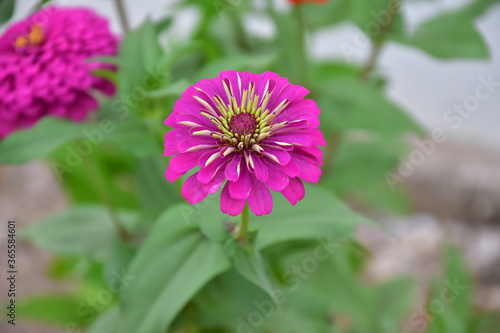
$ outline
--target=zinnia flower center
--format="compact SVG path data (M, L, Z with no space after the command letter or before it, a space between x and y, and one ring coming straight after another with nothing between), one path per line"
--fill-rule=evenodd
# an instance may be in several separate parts
M250 134L252 135L254 134L258 124L254 116L248 113L241 113L234 116L229 119L229 127L231 132L235 134L242 135Z
M31 29L30 33L26 35L22 36L20 36L16 39L15 44L16 49L18 49L30 46L37 46L41 44L44 40L44 33L42 28L40 24L34 24Z
M269 102L271 98L272 93L269 89L269 83L263 93L263 98L255 94L255 83L250 82L248 88L241 91L241 102L238 103L232 86L228 79L223 82L228 102L227 104L219 95L213 96L220 114L215 111L212 106L200 97L194 96L196 100L206 108L200 112L218 127L218 131L210 132L211 136L233 146L239 150L251 150L259 152L262 151L259 142L271 136L273 131L279 128L286 126L286 122L274 124L273 120L278 115L288 106L289 102L286 98L277 106L272 110L268 109ZM204 131L192 133L203 135Z

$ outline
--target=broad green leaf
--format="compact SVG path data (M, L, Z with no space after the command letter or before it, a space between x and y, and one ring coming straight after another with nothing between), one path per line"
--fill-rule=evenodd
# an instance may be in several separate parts
M404 21L402 16L396 6L396 1L392 0L375 0L371 1L359 0L332 0L323 5L311 4L303 8L308 26L315 28L333 25L345 21L352 22L365 34L374 39L378 37L388 29L398 32L402 31L404 27Z
M79 150L74 151L75 158L90 154L100 145L104 142L112 142L135 155L140 157L152 155L157 152L156 143L154 139L148 132L144 124L134 119L113 122L109 119L102 120L97 123L75 123L50 117L46 117L33 127L15 132L0 142L0 164L19 164L38 158L46 156L67 142L75 140L82 140L77 144Z
M79 124L54 118L46 117L32 128L18 131L12 134L5 139L0 141L0 164L16 164L26 162L35 158L44 157L63 144L68 141L83 137L82 131L91 129L90 124Z
M474 292L474 285L469 273L458 249L450 246L447 250L446 259L445 273L443 277L432 284L432 294L427 307L432 320L427 332L430 333L467 333L467 326L472 314L472 303Z
M0 0L0 25L8 21L12 16L14 12L15 4L15 0Z
M229 269L230 264L220 243L213 243L204 237L195 224L187 224L179 207L175 205L165 212L158 220L130 265L128 272L134 279L124 291L122 301L122 318L118 331L122 333L150 333L165 332L180 311L201 288L216 276Z
M111 142L116 144L125 151L130 153L134 156L139 157L144 157L153 156L158 153L157 143L154 137L145 125L141 120L131 117L125 120L114 122L114 129L110 132L103 135L103 139L108 142ZM102 123L103 119L99 122Z
M32 225L22 231L22 236L30 240L38 246L54 253L68 255L76 255L88 258L97 259L105 259L109 254L114 242L118 236L110 216L106 208L99 206L74 206L64 212ZM130 212L119 212L116 217L122 223L127 227L132 227L137 220L137 215Z
M249 244L243 244L236 240L232 239L225 246L227 253L234 261L234 266L241 275L248 280L266 291L271 298L273 298L273 291L275 287L271 277L268 265L265 259L260 252L256 250L252 240Z
M135 183L135 188L138 198L148 217L156 219L160 213L170 206L182 201L179 191L176 184L172 184L166 180L164 176L166 164L160 154L158 156L136 160Z
M361 224L370 223L370 220L357 214L352 211L336 197L329 192L316 186L306 186L305 198L294 207L291 207L289 202L279 194L273 197L274 201L273 212L269 215L262 216L258 218L251 218L250 227L258 230L258 236L256 240L256 245L257 249L263 249L269 246L282 242L294 240L299 240L316 239L327 236L343 236L348 235L353 228Z
M320 90L322 94L317 98L318 105L322 111L320 118L322 126L326 132L356 129L360 129L377 132L383 134L394 134L410 132L422 134L424 131L407 113L385 97L383 91L366 83L361 82L358 77L352 76L340 76L324 82Z
M198 321L205 323L205 327L214 327L221 328L215 332L268 332L291 333L316 332L320 333L332 332L333 327L326 319L328 315L326 309L322 307L301 288L295 291L291 291L285 286L277 286L275 290L275 301L260 288L242 277L235 269L216 278L206 286L197 295L194 300L194 304L199 308Z
M28 298L20 298L17 303L17 312L20 320L33 321L63 328L67 325L72 325L73 329L81 329L89 324L89 316L85 313L80 312L91 309L89 305L85 308L86 303L82 303L82 299L71 296L49 294L47 295L40 295Z
M158 39L157 30L154 24L148 18L140 27L129 33L121 43L118 60L121 65L119 73L118 71L119 94L131 94L136 87L142 88L148 90L145 84L149 80L154 80L161 82L167 75L163 69L157 67L163 53L159 44Z
M177 81L166 87L161 88L157 90L155 90L148 92L148 97L151 98L177 97L180 97L185 90L191 85L189 81L186 79L180 79L182 80Z
M120 319L120 310L119 306L114 306L101 315L90 325L86 331L86 333L117 333L117 327L119 323Z
M488 8L499 0L476 0L471 3L459 9L452 12L446 13L430 19L419 26L416 31L407 36L401 34L395 35L393 40L416 47L435 57L444 59L461 58L488 58L489 54L488 48L482 36L478 31L473 20L489 9Z
M103 144L94 147L90 153L82 156L78 154L80 142L75 143L69 143L58 149L49 156L49 164L55 175L65 189L69 199L72 203L87 204L101 203L107 200L113 207L134 210L139 208L133 186L134 158L117 149L115 145Z

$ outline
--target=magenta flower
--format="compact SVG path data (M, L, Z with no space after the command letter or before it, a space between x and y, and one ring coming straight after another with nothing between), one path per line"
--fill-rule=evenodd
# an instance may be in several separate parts
M164 123L174 128L165 135L165 156L173 155L165 176L171 183L197 165L201 169L189 177L182 188L182 196L192 204L200 202L210 193L216 193L227 179L221 194L220 205L222 212L235 216L240 214L247 202L254 215L269 214L274 206L270 190L281 192L293 206L304 197L305 191L302 181L317 183L321 175L322 151L318 146L327 145L318 127L320 111L315 102L304 98L309 92L301 86L290 84L288 80L274 73L254 74L229 71L222 72L218 78L202 80L185 91L174 107L174 111Z
M119 42L118 38L110 32L107 20L97 15L93 11L82 8L66 9L50 6L35 13L26 19L11 26L0 38L0 139L17 129L31 126L46 115L68 118L74 121L82 121L90 111L96 109L98 104L92 92L97 91L110 95L114 94L115 86L108 80L92 75L92 71L98 69L113 69L108 65L94 61L86 61L91 57L116 54Z

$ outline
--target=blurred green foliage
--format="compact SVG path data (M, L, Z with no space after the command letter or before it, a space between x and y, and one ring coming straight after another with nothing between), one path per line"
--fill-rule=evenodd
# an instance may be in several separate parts
M408 151L407 134L425 136L425 131L400 107L385 95L386 78L376 71L377 54L387 41L408 45L439 59L488 58L488 49L473 21L498 0L477 0L455 11L435 16L409 33L397 0L331 0L326 5L307 4L283 12L270 5L255 7L251 1L209 0L183 0L171 8L174 12L156 23L148 19L124 37L118 56L101 59L117 66L118 72L95 72L116 82L118 90L114 99L103 99L94 120L78 124L49 118L0 142L0 163L23 163L36 158L46 158L64 188L71 205L67 211L37 223L23 232L25 238L58 256L47 267L47 274L56 281L69 281L78 287L63 295L46 294L20 300L22 319L38 321L66 330L86 329L90 333L241 332L304 332L375 333L402 332L405 320L415 312L416 283L408 277L369 285L361 279L370 253L353 239L355 227L373 222L351 211L337 196L386 212L408 213L412 207L403 188L393 192L386 183L385 174L395 169ZM282 197L275 196L273 214L251 220L251 236L246 244L234 239L236 220L221 213L216 195L193 207L183 202L177 185L166 182L163 175L168 160L161 155L166 127L163 123L176 100L189 85L229 69L255 72L272 71L308 88L321 109L321 128L327 140L322 180L318 186L307 186L305 199L292 208ZM448 250L445 274L430 285L428 310L412 329L434 333L491 333L499 327L498 314L477 312L473 307L473 283L456 250ZM367 63L355 65L343 60L314 61L306 45L308 35L344 22L353 23L374 46ZM158 36L170 33L176 14L188 8L197 10L199 15L193 34L185 41L170 37L166 46ZM268 17L276 27L276 35L269 39L249 34L243 22L249 13ZM431 313L447 281L458 281L467 288L437 314ZM2 0L0 4L0 24L12 16L14 1Z

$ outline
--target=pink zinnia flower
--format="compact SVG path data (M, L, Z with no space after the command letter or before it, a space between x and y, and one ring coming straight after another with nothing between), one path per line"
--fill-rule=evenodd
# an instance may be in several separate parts
M222 191L220 204L222 212L235 216L240 214L247 202L254 215L269 214L274 206L270 190L281 192L293 206L304 197L305 191L302 181L317 183L321 175L322 151L318 146L327 145L318 127L320 111L315 102L304 98L309 92L301 86L290 84L288 80L274 73L254 74L228 71L222 72L218 78L202 80L186 90L174 106L174 111L164 123L174 128L165 135L165 156L173 155L165 176L171 183L196 166L200 166L200 170L188 178L182 189L182 196L192 204L200 202L210 193L216 193L227 179Z
M35 13L26 19L11 26L0 38L0 139L17 129L31 126L46 115L69 118L74 121L82 121L89 111L96 109L98 105L92 91L100 91L109 95L114 93L114 85L108 80L92 75L92 71L98 69L113 69L109 66L98 62L90 62L85 59L92 57L116 54L119 42L117 37L110 32L107 20L97 15L93 11L82 8L67 9L50 6Z

